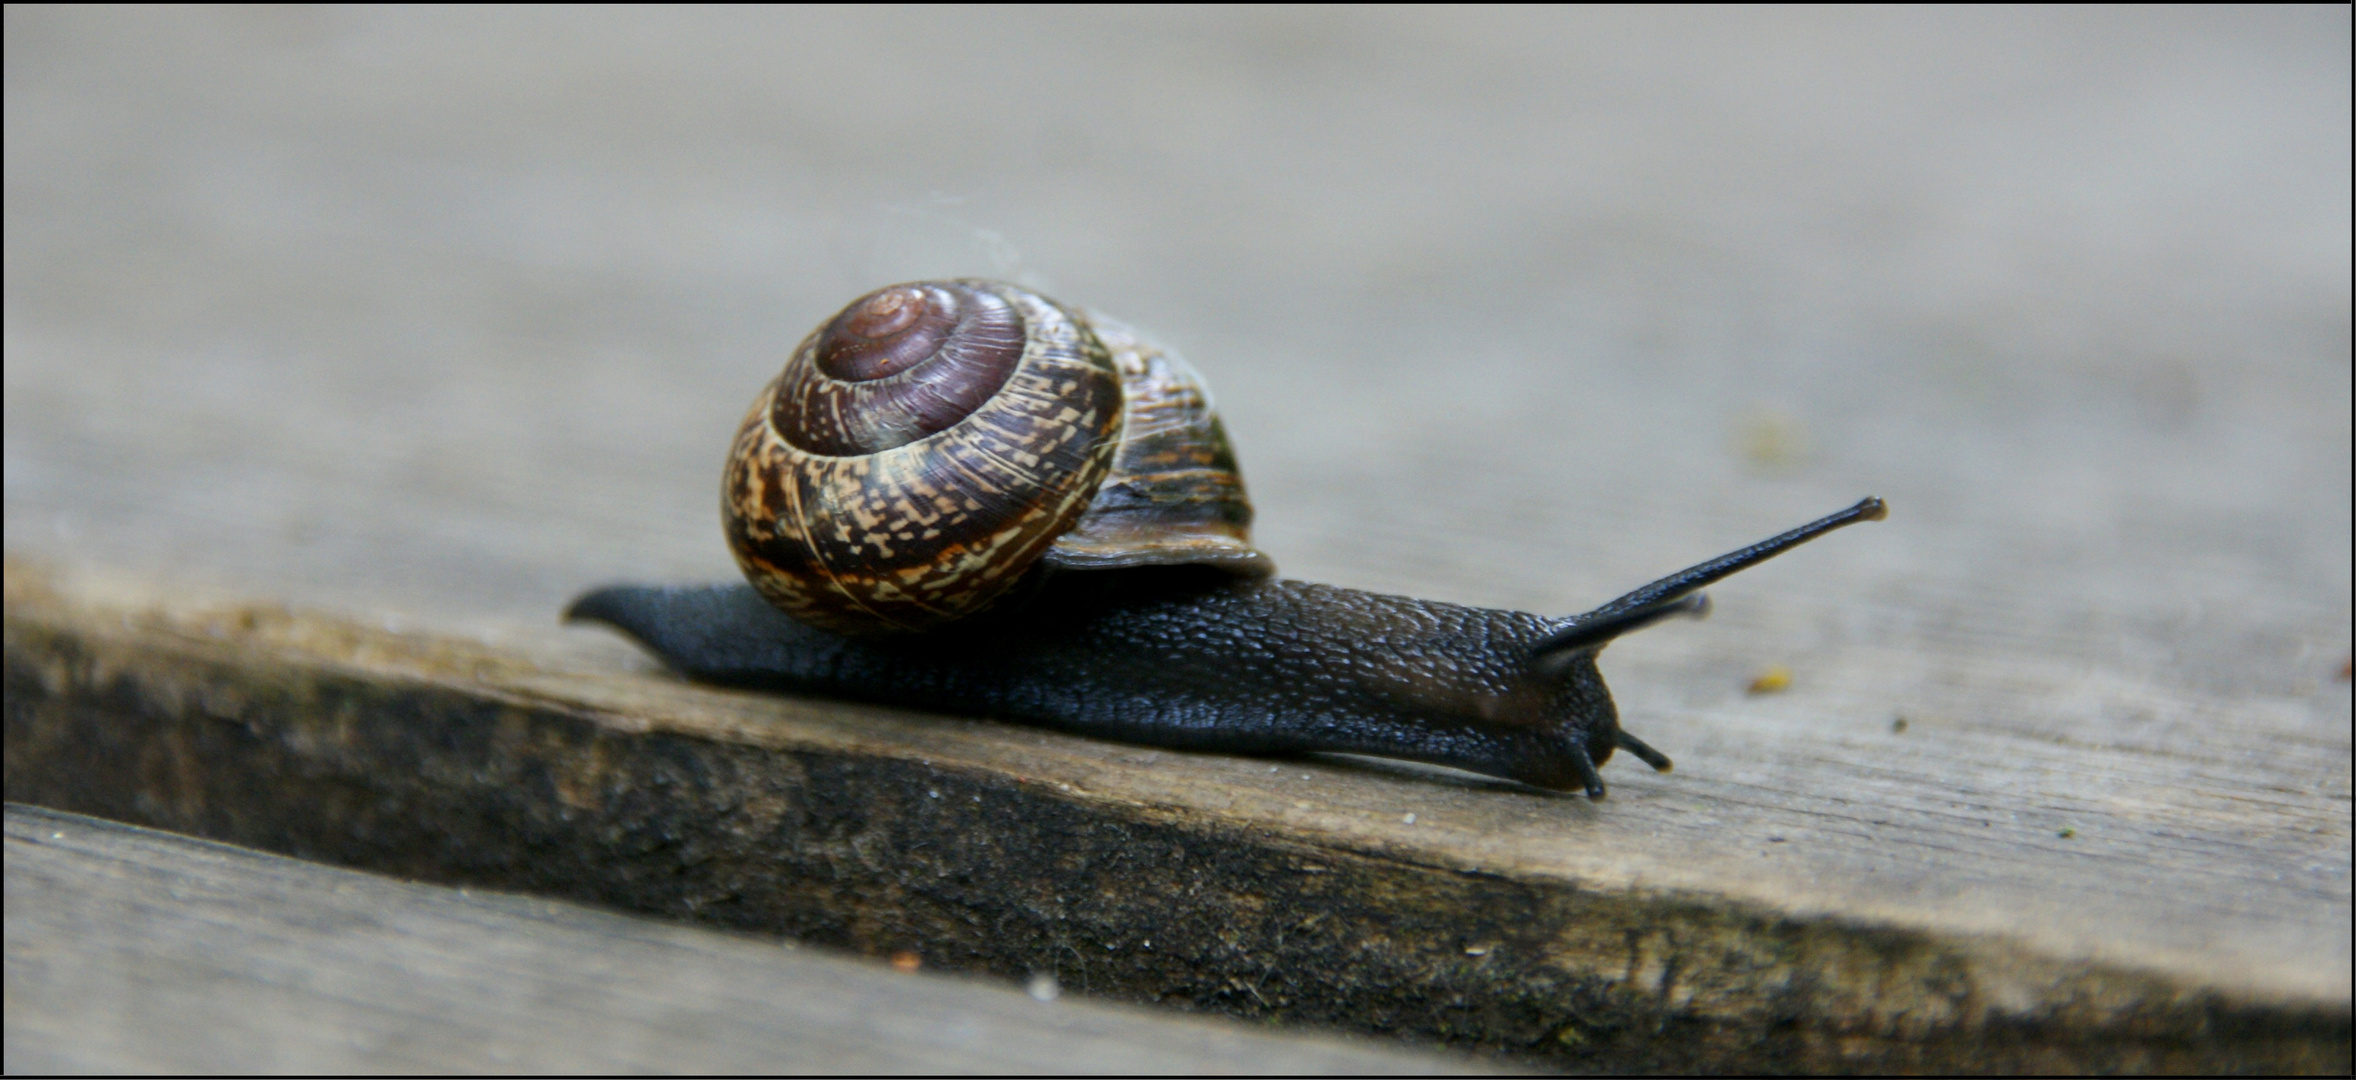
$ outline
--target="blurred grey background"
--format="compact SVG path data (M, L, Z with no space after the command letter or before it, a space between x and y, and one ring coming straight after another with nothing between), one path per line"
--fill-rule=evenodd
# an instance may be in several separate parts
M1183 351L1212 379L1251 473L1265 543L1294 575L1556 611L1872 492L1891 498L1907 536L1844 537L1838 559L1872 568L1914 610L1963 589L2077 594L2035 616L1983 594L1973 610L2066 622L2129 606L2171 626L2004 625L2023 634L2129 629L2182 643L2253 634L2296 654L2308 627L2346 626L2349 575L2349 47L2346 9L2198 11L945 11L9 10L7 28L6 305L8 542L299 587L339 602L543 612L595 575L726 576L711 490L734 420L795 339L851 296L891 280L969 273L1018 279L1144 326ZM2271 600L2305 616L2250 624L2240 614Z
M1615 772L1615 792L1787 789L1808 760L1873 762L1872 801L1932 800L2147 823L2156 846L2094 876L2130 893L2151 857L2200 864L2172 824L2227 788L2273 815L2243 837L2281 886L2248 900L2240 864L2170 884L2186 914L2133 945L2241 961L2346 999L2350 590L2350 46L2348 9L1205 10L6 9L6 533L9 552L515 641L590 642L551 623L569 595L610 579L731 578L716 520L719 458L751 397L807 329L868 288L919 276L1005 276L1131 321L1184 352L1214 384L1260 509L1259 539L1290 577L1558 613L1876 493L1893 517L1722 584L1713 621L1632 637L1606 663L1632 727L1682 762L1674 779ZM1968 918L1993 929L2102 933L2098 897L2007 893ZM1943 904L2003 859L1952 880L1854 886L1872 904ZM2064 765L2089 745L2153 754L2177 773L2126 776ZM1792 694L1751 700L1741 687L1764 664L1793 666Z

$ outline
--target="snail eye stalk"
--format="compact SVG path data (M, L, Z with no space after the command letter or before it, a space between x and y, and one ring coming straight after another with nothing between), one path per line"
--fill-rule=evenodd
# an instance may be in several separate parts
M1598 648L1617 637L1665 619L1679 616L1706 617L1711 604L1706 594L1697 593L1645 608L1595 618L1596 613L1575 617L1578 621L1538 642L1531 650L1533 658L1539 659L1563 657L1585 649Z
M1531 647L1533 659L1600 647L1615 637L1672 615L1705 613L1707 602L1693 594L1703 587L1840 528L1863 521L1882 520L1888 513L1883 500L1869 496L1847 509L1741 549L1704 562L1645 585L1591 611L1570 618L1563 627Z

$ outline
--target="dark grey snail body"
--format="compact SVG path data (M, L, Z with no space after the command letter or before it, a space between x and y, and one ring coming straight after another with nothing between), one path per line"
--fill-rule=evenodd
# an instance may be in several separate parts
M1537 617L1315 585L1172 569L1065 576L1017 610L980 617L979 624L905 639L862 640L828 634L787 618L745 586L593 593L573 613L613 623L631 633L684 673L699 679L1036 723L1084 734L1178 749L1250 753L1337 751L1431 761L1556 789L1588 788L1584 775L1617 747L1613 705L1590 657L1579 657L1556 678L1529 680L1523 647L1546 634Z
M700 680L1003 718L1124 741L1191 750L1255 753L1333 751L1428 761L1553 789L1605 794L1597 767L1622 748L1666 771L1668 758L1624 732L1594 658L1613 637L1668 616L1703 611L1702 586L1839 527L1884 516L1877 499L1670 576L1578 617L1547 618L1277 579L1248 541L1249 510L1223 434L1181 362L1133 342L1118 324L1103 332L1130 394L1126 426L1074 408L1062 416L1132 437L1118 449L1079 447L1065 431L1045 441L1096 475L1049 482L1059 506L1090 504L1089 516L1042 525L1037 514L1000 511L984 549L1023 548L1025 563L990 572L941 531L870 531L888 549L935 544L956 572L855 561L857 530L804 507L823 489L863 486L860 521L875 522L895 495L874 496L876 472L839 452L804 454L769 396L758 403L732 457L724 497L730 537L753 585L670 588L614 586L582 596L566 614L621 628L682 673ZM1024 308L1036 350L1040 320L1070 319L1053 363L1086 364L1099 346L1089 319L994 282L903 285L862 298L804 345L779 383L822 381L829 355L842 326L859 318L893 331L912 320L900 307L947 294L947 307ZM1043 410L1034 399L1016 425L1035 448ZM936 477L907 483L943 509L951 505ZM1018 385L1033 370L1028 352L1001 365ZM930 596L953 593L966 610L941 616ZM890 393L887 377L864 376L858 393ZM850 337L870 368L878 337ZM1169 539L1142 525L1166 517L1177 522ZM955 418L927 429L976 437ZM933 433L887 445L922 449Z
M833 635L785 616L746 585L669 588L622 586L598 590L576 601L567 617L606 622L630 634L680 672L703 681L997 717L1125 741L1183 749L1248 753L1332 751L1428 761L1553 789L1605 793L1595 768L1623 748L1665 771L1669 759L1624 732L1594 659L1610 638L1663 617L1701 610L1697 588L1837 527L1882 516L1881 502L1870 499L1831 517L1663 580L1581 617L1557 619L1269 578L1248 578L1185 567L1055 575L1017 605L923 636L869 639Z

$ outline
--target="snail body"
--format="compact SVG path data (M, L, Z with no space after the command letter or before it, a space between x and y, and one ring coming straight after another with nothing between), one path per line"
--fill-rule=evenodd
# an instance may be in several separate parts
M860 299L808 338L757 402L732 448L723 486L723 521L749 585L672 588L616 585L581 597L566 617L613 624L691 678L1034 723L1117 740L1191 750L1251 753L1327 751L1424 760L1556 790L1606 791L1596 768L1622 748L1665 772L1670 759L1625 732L1594 659L1611 638L1663 618L1707 610L1701 587L1827 532L1886 512L1878 498L1662 579L1580 616L1549 618L1278 579L1247 536L1251 513L1232 452L1199 380L1176 358L1118 325L997 282L955 281L895 286Z
M699 680L1023 721L1110 739L1187 750L1257 753L1322 750L1431 761L1556 789L1585 788L1580 753L1589 771L1618 748L1613 705L1591 658L1546 681L1522 678L1521 644L1544 636L1546 619L1271 578L1248 579L1176 568L1100 575L1062 575L1018 609L981 616L969 625L897 639L855 638L823 632L786 616L743 585L599 593L583 599L574 614L620 625L684 673ZM1579 724L1550 725L1553 716L1580 716Z

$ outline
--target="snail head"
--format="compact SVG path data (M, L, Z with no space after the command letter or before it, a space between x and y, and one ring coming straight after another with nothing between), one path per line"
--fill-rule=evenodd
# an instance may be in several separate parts
M1572 689L1602 686L1592 660L1616 637L1675 616L1704 617L1711 606L1701 588L1847 525L1886 518L1886 504L1878 497L1867 497L1849 508L1778 535L1658 579L1590 611L1564 619L1559 627L1529 647L1531 669ZM1567 767L1590 796L1600 796L1605 789L1595 767L1614 748L1628 751L1658 771L1670 771L1670 758L1619 728L1608 694L1590 694L1583 710L1600 719L1589 727L1605 745L1566 745Z

